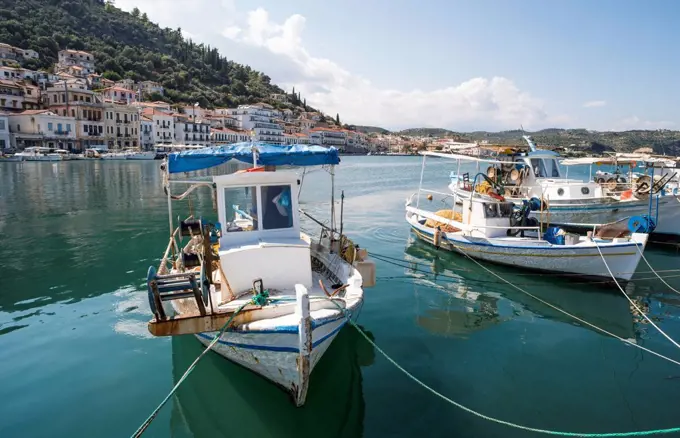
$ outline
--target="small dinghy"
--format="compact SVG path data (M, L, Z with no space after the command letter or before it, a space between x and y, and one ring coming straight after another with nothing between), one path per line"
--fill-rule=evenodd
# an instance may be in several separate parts
M486 195L477 193L476 187L471 187L470 196L454 199L451 208L433 212L420 208L420 196L421 192L438 193L420 188L416 205L412 206L414 194L406 203L406 219L417 237L442 249L461 252L473 258L526 269L573 274L586 277L603 277L630 280L635 272L648 238L648 233L653 227L653 221L645 216L630 218L628 230L622 232L620 224L604 227L593 235L583 236L566 232L558 227L546 227L530 214L541 211L542 203L536 198L525 200L519 209L496 193L488 191ZM484 180L486 175L478 174L474 181ZM432 203L432 194L426 198Z
M196 188L203 186L211 189L216 202L218 221L213 223L193 217L181 222L172 232L169 244L158 269L150 267L148 277L149 301L154 318L149 324L150 333L159 336L195 334L201 343L208 346L218 334L220 339L212 348L218 354L259 374L288 391L297 407L304 404L311 372L348 319L356 317L363 303L363 287L371 286L375 280L375 265L365 260L366 253L333 228L333 219L316 240L300 232L300 214L297 197L300 180L293 171L275 171L278 165L335 165L339 163L338 150L306 145L279 146L246 144L169 154L164 170L171 174L198 170L220 164L232 158L246 161L252 158L258 164L266 165L267 171L235 173L211 177L210 181L174 181L167 177L166 182L191 185L182 195L172 196L167 183L168 199L183 199ZM220 332L228 321L228 329Z

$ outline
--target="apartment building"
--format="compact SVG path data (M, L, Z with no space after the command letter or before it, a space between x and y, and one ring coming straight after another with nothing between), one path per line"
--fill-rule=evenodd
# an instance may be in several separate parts
M130 106L113 103L107 103L105 106L105 132L106 142L109 149L114 149L135 148L140 147L140 116L137 108Z

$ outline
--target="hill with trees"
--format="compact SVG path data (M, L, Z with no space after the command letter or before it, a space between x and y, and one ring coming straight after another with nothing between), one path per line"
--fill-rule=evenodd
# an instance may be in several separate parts
M136 8L130 13L116 8L112 0L0 0L0 41L22 48L36 50L41 59L24 62L25 68L50 70L57 59L59 50L72 49L92 52L96 58L96 70L111 81L127 78L137 81L150 80L160 82L166 90L164 99L170 102L199 102L203 107L230 106L264 101L278 108L292 108L306 104L299 93L289 93L288 103L270 100L270 94L285 94L284 90L272 83L270 77L263 73L229 59L209 45L199 44L183 37L180 29L161 28ZM160 100L162 96L151 96Z

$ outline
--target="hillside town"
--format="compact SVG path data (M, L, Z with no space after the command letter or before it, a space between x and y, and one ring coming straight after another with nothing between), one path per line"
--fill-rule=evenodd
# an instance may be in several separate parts
M91 149L121 150L131 148L149 151L174 145L194 145L215 146L247 141L255 141L273 144L313 144L336 147L343 153L369 153L387 144L381 139L356 131L321 113L306 111L304 107L280 110L265 102L237 106L233 108L201 108L198 103L191 105L173 105L160 100L151 101L150 97L164 95L164 89L160 84L152 81L136 82L130 79L112 81L97 73L95 56L89 52L74 50L61 50L51 72L30 70L21 66L24 61L39 58L38 52L0 43L0 151L19 151L31 147L61 149L76 153ZM270 95L270 101L281 102L290 98L285 94Z

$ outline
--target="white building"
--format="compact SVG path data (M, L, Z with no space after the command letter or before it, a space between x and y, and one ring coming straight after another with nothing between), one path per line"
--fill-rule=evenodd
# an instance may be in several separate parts
M9 125L8 113L0 113L0 152L5 149L9 149L11 147Z
M140 122L140 131L141 135L140 137L141 145L142 149L146 150L150 150L154 148L153 127L153 119L144 115L141 115Z
M57 83L53 86L46 89L42 94L43 104L55 113L67 117L75 118L77 122L76 132L77 140L76 150L82 151L92 147L100 147L105 144L105 132L104 107L100 95L88 89L86 83L80 80Z
M24 91L22 86L13 81L0 79L0 111L22 111L24 108Z
M23 49L12 46L4 43L0 43L0 58L7 59L17 60L28 59L38 59L39 55L36 51L28 49Z
M310 131L309 137L312 143L327 146L332 146L337 148L340 150L344 150L347 143L347 133L343 130L328 128L315 128Z
M210 124L207 122L195 121L190 117L185 114L174 114L173 117L174 122L175 142L180 144L195 145L206 145L210 143Z
M235 109L231 109L231 116L235 118L240 129L248 131L254 131L255 137L255 141L260 141L275 144L280 144L284 143L283 132L283 126L273 122L274 118L279 117L279 112L273 110L269 105L259 104L257 105L242 105Z
M164 94L164 87L158 83L153 81L144 81L139 84L141 89L142 93L148 95L155 93L162 95Z
M95 57L91 53L82 51L72 50L62 50L58 52L57 72L65 71L75 76L80 76L84 77L96 72L95 71Z
M141 113L152 121L152 136L154 145L171 144L175 143L175 128L173 115L168 113L150 108L147 108Z
M107 145L109 149L113 149L136 148L140 146L140 123L138 109L135 107L113 103L109 103L105 105L105 132Z
M134 80L130 79L122 79L122 80L115 82L114 87L122 88L128 90L133 91L135 88L135 84Z
M211 129L211 133L210 135L212 145L234 144L232 143L246 142L250 141L250 136L245 132L222 128L216 128Z
M206 115L207 110L202 108L199 106L186 106L182 109L184 114L192 120L202 120Z
M102 91L102 95L105 102L110 102L114 103L127 104L135 103L137 100L137 95L134 91L124 88L117 86L106 88Z
M26 147L37 146L73 150L75 150L77 138L76 137L76 119L73 117L65 117L57 115L56 113L48 110L28 110L21 113L8 115L11 146L17 149L25 149Z

